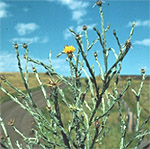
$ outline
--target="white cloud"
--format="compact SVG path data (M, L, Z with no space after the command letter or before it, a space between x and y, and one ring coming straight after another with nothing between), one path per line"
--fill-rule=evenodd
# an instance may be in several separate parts
M72 18L73 20L77 21L78 25L79 24L83 22L83 16L85 16L87 12L85 11L87 10L76 10L71 13L73 13Z
M6 9L8 6L5 2L0 1L0 19L8 16L8 13Z
M25 35L30 33L38 29L39 27L37 24L33 23L26 23L28 24L22 23L18 23L15 27L15 28L17 31L19 35Z
M87 8L89 4L89 2L82 1L76 0L59 0L58 2L62 4L63 5L67 6L72 12L72 19L78 23L78 24L82 23L83 19L83 18L87 13L86 7ZM47 0L50 2L55 2L52 0Z
M136 41L132 44L142 45L146 46L150 46L150 39L144 39L142 40Z
M7 52L1 52L0 59L0 72L19 72L19 71L16 55L15 53L11 53L11 54ZM68 75L69 73L69 66L65 59L60 59L61 58L57 59L52 59L51 62L52 60L52 65L55 70L62 75ZM35 60L38 60L48 65L49 64L49 60L47 59L38 58L30 56L32 58ZM46 70L41 66L37 65L33 63L32 63L36 68L38 72L46 72ZM20 55L21 65L24 71L25 67L25 63L26 63L23 55ZM32 72L32 66L30 62L29 65L29 72ZM62 66L63 63L63 68Z
M80 1L76 0L66 0L67 4L66 2L67 5L71 10L84 9L87 7L88 7L89 3L87 2ZM65 0L62 0L63 3Z
M36 42L40 43L44 43L43 44L48 42L49 40L50 39L46 36L44 37L40 37L37 36L29 38L25 37L16 37L11 39L10 41L21 43L38 43Z
M14 38L10 41L12 41L20 43L35 43L39 41L39 37L35 36L36 37L28 38L20 38L16 37L18 38Z
M143 20L138 20L136 21L135 22L135 26L138 27L140 26L145 27L150 27L150 20L146 20L142 21ZM127 26L129 27L133 25L131 24L134 22L129 22Z
M0 72L11 72L18 71L17 63L16 59L16 56L14 54L10 54L5 52L1 52L0 59Z

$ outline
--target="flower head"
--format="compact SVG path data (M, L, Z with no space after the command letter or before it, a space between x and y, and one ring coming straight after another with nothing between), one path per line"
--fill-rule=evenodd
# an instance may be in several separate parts
M66 44L64 50L65 54L69 54L75 51L75 48L72 46L68 46Z

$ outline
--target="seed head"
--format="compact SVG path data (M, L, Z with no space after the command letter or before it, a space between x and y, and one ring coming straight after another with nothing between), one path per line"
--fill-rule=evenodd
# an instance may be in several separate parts
M84 30L87 30L87 26L85 25L84 24L82 29Z
M27 49L28 46L25 42L23 45L23 48Z

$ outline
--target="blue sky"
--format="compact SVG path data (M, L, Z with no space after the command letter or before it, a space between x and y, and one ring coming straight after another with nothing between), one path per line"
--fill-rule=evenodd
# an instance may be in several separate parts
M15 50L13 49L12 42L17 42L21 44L25 42L31 43L29 46L29 55L31 58L39 60L45 63L48 63L48 58L49 50L52 50L52 63L57 72L65 75L69 75L69 67L66 61L66 54L56 59L56 55L64 49L64 45L72 45L77 49L77 45L73 35L67 29L71 28L82 35L84 41L84 34L81 27L85 24L88 26L88 32L90 43L97 38L97 34L93 31L93 27L98 28L101 32L100 25L99 9L96 5L93 9L93 6L96 0L45 0L41 1L29 0L20 1L10 0L4 0L0 2L0 68L0 72L17 72L18 70L16 59ZM115 29L121 43L125 43L130 33L132 23L134 20L136 25L134 34L131 40L132 44L132 47L123 62L121 74L140 74L140 68L146 68L146 74L150 75L150 15L149 17L150 9L150 2L141 0L132 0L106 1L103 4L104 22L106 27L111 24L109 31L106 33L107 43L107 48L113 47L118 54L119 50L116 40L113 35L113 30ZM94 65L96 73L98 74L99 70L95 62L93 55L94 51L98 51L100 62L104 69L102 49L98 41L95 46L91 50L88 55L88 60L90 61L90 65ZM23 59L24 50L20 45L19 49L23 67L25 63ZM110 52L109 59L109 67L116 60ZM44 70L40 67L36 66L39 72Z

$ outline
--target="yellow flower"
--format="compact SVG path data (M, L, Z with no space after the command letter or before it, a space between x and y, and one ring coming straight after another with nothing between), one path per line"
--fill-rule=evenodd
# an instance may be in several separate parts
M67 54L71 53L75 51L75 48L73 46L69 46L65 45L64 51L66 55Z

